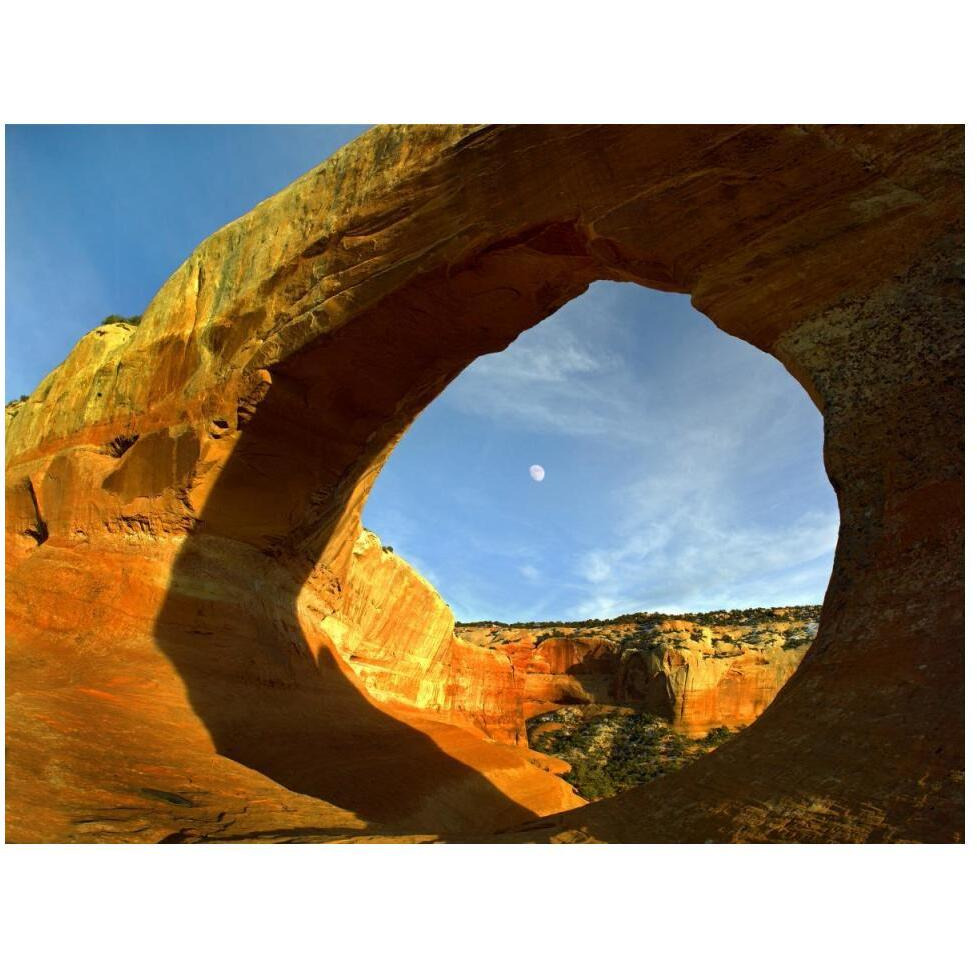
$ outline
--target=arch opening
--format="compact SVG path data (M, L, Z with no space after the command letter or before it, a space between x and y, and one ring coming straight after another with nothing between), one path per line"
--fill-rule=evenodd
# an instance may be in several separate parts
M837 503L823 470L821 416L808 396L775 360L718 330L682 296L600 281L500 352L476 360L423 412L391 455L371 491L362 517L387 553L396 553L436 588L456 616L455 634L465 643L506 655L516 677L516 711L527 724L529 745L601 771L615 751L629 754L618 783L631 785L676 767L754 721L791 675L813 640L837 538ZM375 672L372 655L361 655L357 666L380 697L399 664L378 651L385 668ZM613 787L591 776L591 799ZM546 462L541 483L529 470L532 460ZM517 742L526 735L516 720Z
M682 296L619 283L598 282L498 353L482 356L458 376L417 418L386 462L364 506L362 522L427 578L451 606L459 621L553 621L608 617L641 610L705 611L731 607L818 603L827 585L837 530L837 500L824 472L822 420L815 404L776 360L717 329ZM543 463L545 480L536 483L529 469L536 460Z

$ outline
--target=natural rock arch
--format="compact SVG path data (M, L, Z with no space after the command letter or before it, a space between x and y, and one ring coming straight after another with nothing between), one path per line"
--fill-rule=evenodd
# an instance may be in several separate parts
M566 805L545 786L474 748L421 743L406 750L425 761L387 771L364 796L335 758L355 753L382 765L382 754L320 716L331 701L353 701L330 676L330 653L364 640L393 654L407 640L412 658L383 689L399 707L427 709L505 736L512 703L497 661L472 662L450 637L450 614L399 565L387 564L360 535L359 512L381 465L414 416L475 357L500 348L600 278L683 292L721 328L780 358L824 412L826 470L838 494L842 528L819 636L793 680L755 725L711 756L663 782L529 826L514 837L571 840L952 840L962 835L963 708L962 129L957 127L683 126L381 126L202 244L160 290L135 331L119 325L91 333L8 421L8 549L14 665L7 684L44 698L43 682L17 667L17 647L51 647L51 631L88 633L79 613L27 615L32 593L66 593L69 579L113 578L129 557L124 544L168 545L169 580L156 596L116 598L142 607L128 637L148 637L147 620L218 751L288 787L400 830L482 830ZM263 584L239 614L250 630L224 645L207 621L234 635L233 600L212 594L236 575L239 596L258 573ZM14 770L30 771L41 709L15 715ZM348 704L344 723L402 743L402 732ZM35 818L43 803L15 785L10 793L13 824ZM464 798L470 794L494 813L480 822ZM124 453L101 449L124 437Z

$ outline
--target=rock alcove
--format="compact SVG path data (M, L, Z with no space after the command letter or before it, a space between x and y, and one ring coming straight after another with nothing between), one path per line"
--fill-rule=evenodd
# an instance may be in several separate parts
M136 329L106 327L88 335L27 401L8 409L8 838L20 840L286 838L481 834L526 821L512 840L956 840L962 835L963 710L962 491L962 127L452 126L377 128L201 245L161 288ZM842 528L817 642L778 699L744 735L671 779L539 822L532 817L570 806L558 780L505 746L472 736L452 713L505 714L505 686L452 654L450 640L417 644L411 629L436 634L432 594L362 551L359 515L374 478L410 420L478 355L500 349L600 278L685 293L718 327L778 357L824 413L826 470L838 496ZM384 645L420 647L404 685L441 699L440 710L371 702L334 648L365 626Z

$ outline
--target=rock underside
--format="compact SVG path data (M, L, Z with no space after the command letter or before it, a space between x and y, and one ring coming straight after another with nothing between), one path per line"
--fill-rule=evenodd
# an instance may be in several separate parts
M113 323L91 331L28 399L7 409L7 836L10 841L491 839L509 841L959 841L963 831L963 128L951 126L380 126L201 244L163 286L137 324ZM519 736L528 666L520 683L507 653L463 640L438 595L360 527L360 512L378 471L415 416L476 356L500 349L600 278L683 292L722 329L779 358L824 413L826 470L838 494L842 530L817 638L776 700L744 733L678 773L587 807ZM721 715L733 702L719 694L690 705L690 715ZM700 649L699 674L729 667ZM660 661L676 651L662 634Z

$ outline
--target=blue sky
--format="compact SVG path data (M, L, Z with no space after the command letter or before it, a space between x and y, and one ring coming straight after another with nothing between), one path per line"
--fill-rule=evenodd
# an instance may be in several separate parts
M110 314L139 314L164 282L200 241L300 176L368 127L358 126L6 126L6 401L29 391L65 357L80 336Z
M433 582L461 619L542 620L615 615L634 610L690 610L821 601L828 579L837 533L837 504L822 467L822 419L806 395L776 360L719 331L684 298L621 284L595 283L588 292L519 338L507 351L478 359L420 416L393 454L368 501L363 521ZM6 400L29 391L65 357L76 340L109 313L136 314L198 242L322 160L366 127L161 127L13 127L7 127ZM532 482L527 469L536 462L547 470L544 482Z
M720 331L685 298L632 285L602 282L520 337L506 351L478 359L420 416L391 456L368 501L363 521L431 580L461 619L544 620L608 617L635 610L687 611L821 601L829 577L838 528L837 504L822 466L822 418L805 393L777 360ZM527 473L531 464L543 465L547 477L538 484Z

